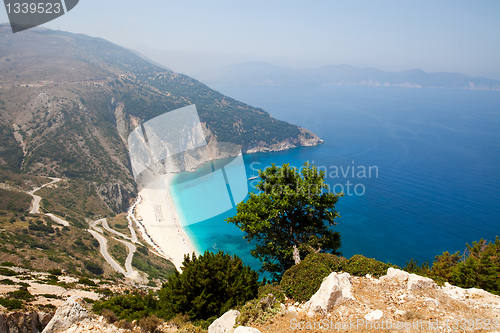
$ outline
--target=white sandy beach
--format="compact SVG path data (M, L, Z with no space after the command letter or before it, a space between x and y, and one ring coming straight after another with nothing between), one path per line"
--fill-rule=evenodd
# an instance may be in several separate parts
M147 236L147 241L153 243L155 248L159 248L164 255L171 261L179 271L184 259L184 254L190 254L195 252L195 248L182 228L169 189L169 185L172 175L166 175L156 181L154 186L149 186L139 192L140 202L135 209L135 217L144 227Z

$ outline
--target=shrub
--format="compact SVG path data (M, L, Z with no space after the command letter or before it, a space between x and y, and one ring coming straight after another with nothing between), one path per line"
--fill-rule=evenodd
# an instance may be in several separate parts
M1 281L0 279L0 284L7 285L13 285L17 284L13 281L9 279L2 279Z
M93 310L99 314L104 309L108 309L116 314L117 317L122 320L124 319L129 321L138 320L156 313L158 309L158 302L151 292L146 295L143 295L136 293L111 297L105 301L96 301L93 305Z
M160 319L155 315L153 315L148 317L140 319L139 323L138 324L142 331L150 333L154 333L157 329L163 322L164 321Z
M62 275L62 273L61 269L51 269L46 272L51 273L49 274L54 275L58 276Z
M78 283L90 286L96 286L96 283L92 280L88 278L83 277L78 280Z
M240 310L240 314L237 319L237 322L242 325L245 325L251 323L256 323L263 324L276 315L281 309L279 303L274 296L270 295L263 295L255 299L246 303L244 307Z
M118 324L117 326L120 328L127 330L132 330L134 327L134 325L130 322L126 320L121 320Z
M0 264L0 266L8 267L12 267L16 266L14 263L10 262L4 262Z
M11 300L12 299L7 299L0 297L0 305L1 305L7 308L9 311L23 308L23 302L19 300L15 299Z
M267 296L269 295L275 297L278 302L283 303L285 300L285 295L283 290L281 286L280 285L272 284L268 284L261 286L258 291L259 297L263 296Z
M114 312L108 309L102 309L101 314L108 323L113 323L117 321L118 321L118 319Z
M187 324L183 326L176 332L179 333L204 333L207 331L205 330L204 330L200 327L195 326L192 324Z
M207 251L198 257L194 253L191 259L187 254L184 259L182 274L176 272L162 288L159 292L161 314L166 318L171 318L180 313L186 313L192 320L207 319L214 316L219 316L232 308L243 304L257 295L259 285L258 280L258 274L247 266L236 256L231 256L222 252L214 253Z
M300 302L309 300L319 288L322 282L331 272L342 270L342 267L345 262L345 258L340 257L327 253L313 253L315 254L310 254L302 261L298 264L293 266L284 273L280 284L286 295Z
M31 301L34 297L27 289L27 287L23 286L19 289L19 290L7 293L10 298L13 298L27 301Z
M14 271L7 268L1 267L0 268L0 274L6 276L15 276L19 274Z
M362 255L354 255L346 262L343 268L343 271L347 272L351 275L356 276L363 276L369 274L375 277L379 277L386 274L389 267L398 267L389 263L384 263L371 258L368 258Z
M101 266L91 261L86 261L84 265L87 270L92 273L96 275L102 275L104 271L103 270Z

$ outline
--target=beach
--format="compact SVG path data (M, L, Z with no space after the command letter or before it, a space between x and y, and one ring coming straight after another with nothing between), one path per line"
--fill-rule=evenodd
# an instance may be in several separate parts
M180 271L185 254L190 254L197 251L182 228L170 191L169 185L173 175L159 176L154 183L150 184L139 192L139 202L136 206L134 215L136 220L139 224L138 228L144 239L158 251L174 264L176 268Z

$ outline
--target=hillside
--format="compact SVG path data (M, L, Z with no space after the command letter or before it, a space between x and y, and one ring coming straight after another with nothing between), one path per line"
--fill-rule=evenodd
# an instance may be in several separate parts
M58 31L35 29L12 35L8 26L0 26L0 139L2 143L0 151L0 165L11 171L37 175L67 178L92 185L91 195L103 201L107 209L116 213L123 211L135 194L136 186L131 175L126 141L129 134L136 126L163 113L195 103L201 120L218 141L236 143L245 152L280 150L302 145L315 145L321 142L314 134L291 124L273 118L264 110L252 107L223 95L189 77L152 64L128 50L101 39Z
M76 276L109 278L119 280L126 276L140 283L157 286L176 270L166 258L155 253L128 219L126 213L137 193L137 184L132 176L127 141L132 130L143 123L169 111L195 103L203 126L215 141L237 144L244 153L286 149L302 145L316 145L322 141L308 130L273 118L264 110L252 107L223 95L191 78L150 62L141 55L104 40L83 35L37 28L13 35L8 25L0 25L0 261L36 270L61 269ZM32 195L39 196L40 210L31 207ZM109 258L102 257L103 247Z
M224 68L216 75L205 78L206 82L212 85L291 86L351 85L370 86L392 86L414 88L428 88L500 91L500 81L479 77L474 78L463 74L446 72L428 73L418 69L409 70L398 72L390 72L372 68L358 68L348 65L331 65L308 69L295 69L262 62L245 62Z

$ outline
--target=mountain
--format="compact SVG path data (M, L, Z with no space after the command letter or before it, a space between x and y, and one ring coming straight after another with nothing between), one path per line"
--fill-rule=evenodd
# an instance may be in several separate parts
M208 80L209 83L213 83L227 85L246 85L269 86L302 86L313 85L315 84L314 80L299 71L289 67L277 66L264 62L244 62L246 63L237 64L229 66L221 70L220 73Z
M286 149L302 145L315 145L322 142L319 138L307 130L273 118L265 111L234 100L185 75L176 73L147 61L131 51L99 38L46 29L33 29L14 35L4 24L0 30L0 165L12 171L43 176L60 177L89 183L97 195L111 211L118 213L124 210L137 188L131 174L127 145L127 139L132 130L144 122L168 111L195 103L202 123L218 142L229 142L239 145L244 153Z
M133 276L136 282L154 286L161 285L177 268L146 242L124 214L137 194L137 184L132 174L128 145L129 134L153 118L192 104L196 106L204 135L210 144L231 143L245 153L286 149L303 145L315 145L322 142L313 132L273 118L265 111L234 100L185 75L177 73L149 61L139 54L99 38L48 29L35 28L12 35L9 25L0 25L0 261L30 269L45 270L63 270L76 276L109 278L113 280ZM38 197L40 209L35 209L34 197ZM139 241L132 244L136 231ZM51 277L50 283L57 283L57 278ZM193 158L186 155L178 158Z
M348 65L330 65L312 69L305 69L297 70L289 67L275 66L269 63L255 62L246 62L224 68L219 74L207 79L206 82L213 85L238 85L279 86L306 86L339 85L386 86L392 86L422 88L435 88L477 90L491 90L500 91L500 81L479 77L474 78L463 74L442 72L438 73L427 73L418 69L395 72L389 72L371 68L358 68Z

